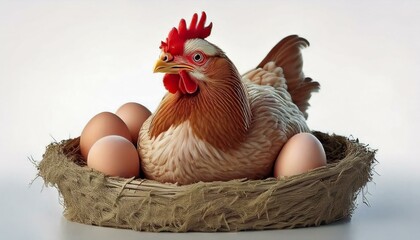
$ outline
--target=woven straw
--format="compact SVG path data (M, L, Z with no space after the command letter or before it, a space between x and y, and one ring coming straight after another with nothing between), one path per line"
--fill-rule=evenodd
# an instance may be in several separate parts
M329 135L319 132L314 132L315 136L321 141L326 151L328 162L327 166L306 173L283 179L248 180L244 179L221 182L201 182L189 185L162 184L154 181L139 179L128 179L108 177L85 166L79 152L79 138L66 140L59 142L48 145L42 161L38 164L39 174L47 184L56 187L63 198L64 216L69 220L87 224L147 231L171 231L175 232L196 231L231 231L290 228L320 225L350 217L355 207L355 201L358 193L372 177L375 151L355 140L351 140L341 136Z

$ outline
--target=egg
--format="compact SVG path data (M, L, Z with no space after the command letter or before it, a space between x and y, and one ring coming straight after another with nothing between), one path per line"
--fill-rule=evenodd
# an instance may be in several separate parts
M105 174L105 175L119 177L130 178L139 176L140 168L140 162L137 150L136 149L132 142L123 137L115 135L110 135L102 138L95 142L91 148L88 155L87 162L88 167L90 167Z
M134 102L130 102L123 105L116 111L116 115L120 117L125 123L127 126L129 130L134 143L136 144L138 139L139 132L141 128L141 127L146 120L151 114L151 113L147 108L140 104Z
M325 166L327 162L325 152L321 143L315 136L309 133L299 133L290 138L284 145L281 150L275 163L274 168L274 177L279 178L277 177L290 176L300 174L319 167Z
M82 132L80 138L80 150L83 157L86 160L90 149L95 142L101 138L105 136L112 135L118 135L132 141L130 132L128 128L124 122L116 115L112 113L108 112L103 112L96 115L87 123Z

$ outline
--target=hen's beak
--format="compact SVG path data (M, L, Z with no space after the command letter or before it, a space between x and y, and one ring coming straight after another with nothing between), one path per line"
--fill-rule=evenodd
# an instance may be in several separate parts
M181 70L192 71L195 69L191 66L186 64L178 63L177 63L173 61L162 61L160 58L156 63L154 69L154 73L161 72L161 73L178 74Z

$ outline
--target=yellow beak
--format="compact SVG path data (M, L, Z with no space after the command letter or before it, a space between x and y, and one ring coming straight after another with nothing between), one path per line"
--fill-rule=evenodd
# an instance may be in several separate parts
M163 61L159 59L156 63L154 69L154 73L161 72L161 73L178 74L181 70L192 71L195 69L191 66L186 64L179 64L172 61L168 62Z

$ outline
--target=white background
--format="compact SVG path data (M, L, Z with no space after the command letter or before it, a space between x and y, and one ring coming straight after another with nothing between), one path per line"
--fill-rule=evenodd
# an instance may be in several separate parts
M0 1L0 239L7 239L194 239L198 238L291 239L418 239L419 207L419 143L420 37L420 1L169 1ZM311 41L311 47L304 50L304 72L321 83L321 91L311 98L308 124L313 129L354 137L378 150L375 182L368 184L370 208L360 200L352 220L321 227L290 230L210 234L204 233L171 234L167 233L148 233L90 226L69 222L62 217L62 210L56 188L43 188L42 178L29 185L37 173L27 157L41 160L46 145L53 141L78 136L89 118L102 111L114 111L125 102L133 101L141 103L154 112L165 91L161 82L162 74L152 74L153 65L159 54L158 46L172 27L177 25L180 18L190 19L193 13L205 10L214 25L212 34L208 39L224 50L242 73L253 68L280 39L290 34L298 34Z

